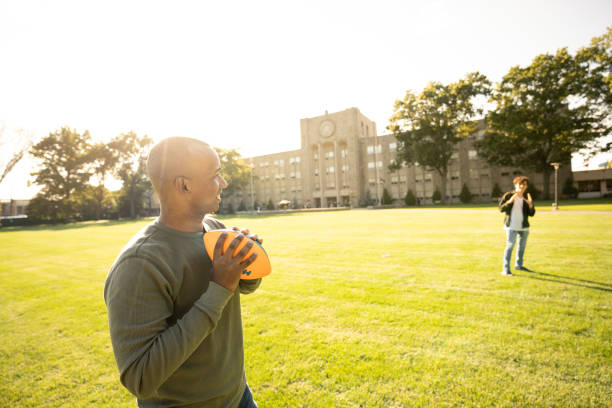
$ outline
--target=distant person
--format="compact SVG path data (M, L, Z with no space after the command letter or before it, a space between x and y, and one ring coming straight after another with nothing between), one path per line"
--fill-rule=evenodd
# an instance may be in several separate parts
M500 200L499 205L500 211L505 213L504 226L506 233L506 245L504 253L502 275L509 276L514 276L510 270L510 262L513 249L518 236L518 245L515 258L515 264L514 269L523 271L532 272L523 263L527 240L529 233L529 227L528 216L534 216L535 212L533 201L529 192L525 195L529 182L528 178L524 176L514 177L513 183L514 185L514 191L505 193Z
M241 319L240 294L247 294L256 290L262 280L240 280L241 272L256 259L256 254L241 262L254 243L250 241L232 258L233 251L244 237L240 235L232 241L225 254L221 255L221 246L227 236L221 236L215 249L214 261L208 257L203 244L203 234L211 230L224 228L224 224L206 215L218 211L222 190L228 185L220 173L220 161L216 152L207 144L195 139L175 137L163 140L153 147L147 160L147 171L161 202L160 216L137 234L121 251L110 270L105 283L104 296L107 307L111 340L122 384L136 396L139 407L226 407L257 408L246 381L243 351L243 335Z

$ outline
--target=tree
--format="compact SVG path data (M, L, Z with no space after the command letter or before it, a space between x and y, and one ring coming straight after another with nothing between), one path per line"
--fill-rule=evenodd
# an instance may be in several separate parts
M116 177L123 183L119 197L119 215L132 218L143 214L145 199L145 194L152 191L152 186L146 172L146 161L149 149L153 141L146 135L139 137L135 132L132 131L122 134L114 138L109 144L109 148L114 151L117 156L117 166L115 172Z
M412 206L416 205L416 198L412 190L408 190L404 199L406 205L408 206Z
M381 199L381 203L384 205L387 205L392 204L392 198L390 194L386 188L383 189L383 194Z
M468 203L472 201L472 195L467 185L464 183L461 190L459 198L462 203Z
M41 161L38 171L31 173L35 178L34 183L43 187L36 197L34 204L28 208L36 213L35 217L50 221L67 220L74 218L72 196L77 189L83 189L92 175L91 164L91 138L88 130L81 134L66 127L49 134L49 135L32 147L31 155ZM46 216L43 211L51 211ZM46 199L47 203L43 203Z
M104 217L102 212L106 212L106 217L111 214L103 207L113 200L109 197L110 191L104 187L107 176L115 170L119 159L119 153L111 142L110 144L98 143L93 146L90 153L93 173L96 179L97 185L92 186L90 193L94 204L94 219L100 219Z
M273 203L271 199L269 199L267 204L266 206L266 210L274 210L275 208Z
M6 152L0 158L0 184L24 156L32 145L33 135L25 132L21 128L9 136L4 125L0 128L0 151Z
M612 55L612 30L608 29L607 35L593 39L590 47L583 48L574 56L570 55L565 47L554 54L545 54L537 56L528 67L513 66L498 85L491 98L497 108L489 113L487 119L488 128L484 138L476 143L479 154L492 164L501 165L510 165L542 173L544 181L544 196L549 199L550 179L552 171L551 162L569 164L572 153L585 148L593 148L599 138L610 134L612 97L611 89ZM599 150L610 149L609 144Z
M390 119L390 124L388 128L394 135L398 141L398 148L396 161L398 165L405 163L414 165L419 164L437 171L441 178L442 197L446 201L446 184L449 160L457 143L475 131L477 125L474 118L483 112L482 108L475 106L474 99L479 96L488 94L490 83L484 75L474 71L458 82L446 85L436 82L430 82L418 96L408 90L403 100L396 100L394 107L394 112Z
M222 174L228 185L223 191L223 195L229 198L238 191L244 190L249 182L251 173L251 169L249 165L245 163L241 156L236 149L231 149L227 150L219 148L215 148L220 158Z

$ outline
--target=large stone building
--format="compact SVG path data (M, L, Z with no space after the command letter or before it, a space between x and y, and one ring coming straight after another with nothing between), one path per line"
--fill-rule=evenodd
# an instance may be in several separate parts
M346 110L301 120L301 149L247 158L246 162L253 166L253 183L229 199L235 210L240 207L251 208L252 203L263 208L271 200L276 208L282 202L293 208L346 206L355 207L363 205L368 197L379 202L386 188L396 204L401 204L408 190L412 190L422 203L431 203L433 193L440 185L440 177L436 171L428 171L422 166L404 166L396 171L390 171L389 166L396 157L397 143L393 135L377 136L376 124L365 116L355 107ZM472 142L483 135L481 130L458 144L451 158L447 180L447 196L450 202L458 202L462 185L466 184L476 201L490 201L493 187L496 182L503 191L512 189L512 179L517 175L527 174L538 190L543 190L543 179L541 175L527 173L518 168L491 166L478 156ZM559 186L572 173L568 165L559 169ZM551 177L550 192L554 191L554 177Z

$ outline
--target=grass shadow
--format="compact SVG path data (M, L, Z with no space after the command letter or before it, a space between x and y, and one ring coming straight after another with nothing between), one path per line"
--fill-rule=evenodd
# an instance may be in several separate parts
M522 274L517 276L544 281L559 283L579 287L598 290L606 292L612 292L612 285L605 283L569 277L534 271L533 273ZM540 275L547 276L545 277L538 276ZM601 285L599 286L593 286L595 285ZM584 283L577 283L582 282Z

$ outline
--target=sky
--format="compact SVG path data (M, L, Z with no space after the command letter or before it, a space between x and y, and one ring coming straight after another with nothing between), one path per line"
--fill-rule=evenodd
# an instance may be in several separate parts
M65 125L80 132L89 130L94 140L107 140L130 129L158 140L177 135L196 137L222 149L237 148L244 157L300 149L300 119L356 107L377 124L377 134L385 134L394 101L403 97L407 89L419 93L429 81L454 82L469 72L480 71L495 83L514 65L528 65L536 55L566 47L573 52L612 26L612 2L603 0L513 1L468 0L458 1L223 1L57 1L0 0L0 126L4 137L26 133L38 139ZM29 198L37 189L26 185L34 162L26 158L0 186L0 198ZM10 146L2 145L0 159L11 152Z

